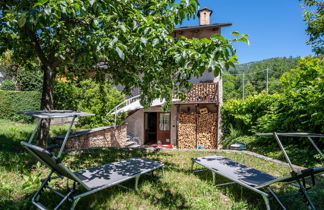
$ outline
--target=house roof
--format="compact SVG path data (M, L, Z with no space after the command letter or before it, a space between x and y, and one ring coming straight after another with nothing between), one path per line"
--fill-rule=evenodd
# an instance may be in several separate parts
M189 30L208 29L218 28L232 26L232 23L217 23L213 24L203 25L193 26L189 26L179 27L174 29L174 32L177 32Z

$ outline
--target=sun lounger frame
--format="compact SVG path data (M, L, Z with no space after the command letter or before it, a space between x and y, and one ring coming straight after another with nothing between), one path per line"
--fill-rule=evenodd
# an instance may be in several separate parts
M70 134L73 125L77 117L94 116L94 114L82 112L78 112L70 110L43 110L41 111L21 111L17 113L28 115L37 118L36 128L35 128L30 137L28 142L21 141L21 144L29 153L42 163L51 169L50 174L43 180L40 188L34 195L32 199L32 203L38 208L43 210L47 209L43 204L39 202L41 194L45 189L48 189L63 199L59 203L54 209L58 209L67 201L73 202L71 209L74 209L81 198L113 186L118 185L124 187L119 183L125 182L131 179L135 178L135 190L138 191L138 182L141 175L147 174L156 170L157 169L162 168L162 177L164 173L164 164L157 161L152 161L160 164L142 172L103 186L92 189L90 188L68 168L64 166L61 162L61 157ZM42 119L66 118L71 117L72 119L61 146L57 156L42 148L31 144L36 134L40 127ZM73 185L71 189L69 187L69 192L65 195L49 186L50 181L58 178L67 178L73 181ZM81 186L87 191L77 195L73 195L76 190L77 185ZM58 176L53 176L54 172L58 174ZM116 164L124 161L112 163L110 164ZM144 161L146 159L137 158ZM57 167L59 171L56 170ZM56 164L55 166L52 164Z
M135 174L131 175L126 178L121 179L99 187L93 188L93 189L86 185L76 174L77 172L73 173L70 169L66 167L55 157L50 155L51 153L46 150L26 142L21 142L21 144L29 153L51 169L50 174L43 180L40 188L35 194L32 199L32 203L38 208L43 210L47 209L43 204L39 202L41 194L46 188L58 195L62 197L62 199L59 203L54 209L58 209L67 201L73 202L71 209L74 209L78 202L81 198L113 186L117 185L126 188L120 184L134 178L135 180L135 190L138 191L138 184L140 176L152 172L160 168L162 169L162 177L164 173L164 164L160 162L138 158L135 160L140 160L144 162L154 162L155 166ZM52 180L58 178L67 178L73 181L73 186L66 195L64 195L53 188L49 187L49 182ZM81 186L87 191L79 194L74 195L77 185ZM122 162L126 162L135 159L130 159L125 161L115 162L107 165L117 164ZM47 160L42 157L42 155L46 156ZM52 176L55 172L58 176ZM56 161L58 165L53 166ZM59 168L58 171L55 167ZM49 162L48 158L51 158Z
M274 198L283 209L287 209L280 200L278 195L271 189L270 185L281 182L290 184L298 188L299 190L298 194L302 195L306 201L305 202L309 209L316 209L312 201L306 192L311 188L306 188L305 177L312 177L312 188L315 184L315 174L319 174L324 173L324 167L312 168L311 169L299 170L294 167L283 145L279 136L296 137L303 137L307 138L319 154L323 157L323 153L315 143L312 138L316 137L320 138L324 137L324 134L304 133L275 133L261 133L256 135L263 136L274 136L289 165L291 169L291 174L281 177L275 178L256 187L254 187L244 182L226 175L217 170L199 162L199 158L192 158L192 171L195 172L201 170L193 170L194 164L196 163L206 168L212 172L213 179L213 183L215 186L216 175L217 174L231 180L231 182L224 183L216 185L217 186L222 186L230 184L238 184L251 190L259 194L263 197L267 210L271 209L269 201L270 198ZM256 169L245 166L250 169L256 170ZM239 164L243 167L245 165ZM237 162L230 160L233 162L237 163ZM201 157L204 158L209 158L207 157ZM265 174L267 173L261 172Z

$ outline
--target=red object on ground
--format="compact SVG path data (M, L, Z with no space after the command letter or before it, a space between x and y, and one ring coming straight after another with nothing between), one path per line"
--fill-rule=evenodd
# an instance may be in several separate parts
M161 145L154 144L150 145L155 148L168 149L173 149L173 148L172 144L165 144Z

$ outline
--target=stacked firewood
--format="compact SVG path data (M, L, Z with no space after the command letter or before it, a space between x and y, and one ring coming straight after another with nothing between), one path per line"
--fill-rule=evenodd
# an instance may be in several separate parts
M206 149L216 149L216 134L217 130L216 117L216 113L210 113L205 113L200 114L194 113L180 113L179 118L178 142L178 147L181 149L194 149L198 145L202 146Z
M194 113L188 113L190 114L184 113L180 113L179 116L179 120L178 139L178 147L181 149L195 149L196 145L196 114Z
M187 101L196 102L216 102L217 100L217 84L215 83L198 83L197 85L196 83L188 93L187 96Z
M197 139L198 143L197 144L202 146L206 149L216 149L216 113L207 113L203 114L199 114L198 116Z

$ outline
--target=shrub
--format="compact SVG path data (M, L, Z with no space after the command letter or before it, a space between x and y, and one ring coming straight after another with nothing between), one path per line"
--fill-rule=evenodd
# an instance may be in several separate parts
M276 158L280 157L279 147L273 139L259 137L254 141L250 141L245 137L234 137L236 132L242 135L254 135L258 132L299 132L320 133L324 133L324 93L324 61L318 58L307 57L301 59L295 69L285 73L280 79L282 90L280 94L267 95L263 94L246 98L244 101L231 99L225 103L222 110L223 125L224 131L224 144L229 144L236 141L248 141L248 148L260 153L266 154ZM307 139L289 138L287 137L283 139L283 143L295 159L300 162L304 159L303 163L310 166L312 161L319 158L312 152L314 149ZM319 148L324 147L324 138L316 139ZM301 158L303 153L307 158Z
M3 90L10 90L14 91L15 89L15 85L13 81L11 80L4 80L0 85L0 89Z
M37 71L37 70L32 71L24 70L18 74L17 78L20 88L21 91L39 91L42 89L43 79L41 71Z
M99 126L106 126L111 125L114 121L113 116L108 116L107 121L103 118L106 118L106 114L118 104L125 100L125 96L114 87L107 83L100 85L88 80L81 82L82 92L79 96L80 100L78 106L78 110L92 113L96 116L87 118L82 118L79 120L79 124L84 127L89 127L91 128ZM117 123L121 122L125 115L123 114L119 114Z
M248 97L244 101L240 99L238 100L232 99L226 102L222 108L222 122L225 136L230 134L230 128L237 129L235 130L240 130L241 134L246 135L250 135L255 133L255 129L258 125L260 119L271 112L277 105L277 103L280 99L280 95L276 94L272 95L268 95L263 93L258 95Z
M28 122L32 122L32 118L28 116L20 114L17 114L17 111L30 110L38 110L40 107L41 95L39 92L33 91L0 91L0 118L5 119L16 121Z
M113 117L109 116L106 118L106 114L113 108L121 102L125 100L124 95L115 88L111 86L108 82L101 85L90 80L86 80L78 83L76 82L58 82L55 87L54 94L54 109L65 109L81 111L93 113L96 115L92 117L79 118L78 122L78 126L86 128L92 128L100 126L105 126L112 125L114 121ZM125 114L119 114L117 123L121 123L122 120L125 116ZM104 120L105 118L108 120Z
M80 89L78 88L70 82L58 82L55 84L54 93L54 109L61 110L77 110L79 101Z

